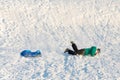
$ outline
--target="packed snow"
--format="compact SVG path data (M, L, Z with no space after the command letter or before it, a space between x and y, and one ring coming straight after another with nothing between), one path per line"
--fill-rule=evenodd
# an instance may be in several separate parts
M0 0L0 80L120 80L120 0ZM74 41L77 45L79 49L94 46L96 46L101 49L101 53L95 57L87 56L86 57L80 56L73 56L63 52L67 48L73 49L71 47L70 41ZM32 57L27 58L19 56L21 51L28 49L32 51L41 50L43 56L37 57L32 58Z

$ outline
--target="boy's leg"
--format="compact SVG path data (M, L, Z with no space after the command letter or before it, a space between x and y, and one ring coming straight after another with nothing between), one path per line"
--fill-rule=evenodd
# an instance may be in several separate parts
M75 55L77 54L73 51L67 48L65 51L66 52L68 52L68 54Z
M72 47L75 52L79 51L78 50L78 49L75 43L72 43Z
M73 51L69 49L68 48L68 52L67 50L68 54L75 55L77 54Z

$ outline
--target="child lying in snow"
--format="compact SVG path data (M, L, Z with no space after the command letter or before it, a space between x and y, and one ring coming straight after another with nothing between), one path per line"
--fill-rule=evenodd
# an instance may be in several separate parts
M94 46L93 46L90 48L86 48L78 50L77 46L76 45L73 41L71 41L72 47L74 51L71 50L67 48L64 52L64 53L68 52L68 54L75 55L81 55L85 56L89 55L94 56L100 53L100 49L98 47L98 49Z

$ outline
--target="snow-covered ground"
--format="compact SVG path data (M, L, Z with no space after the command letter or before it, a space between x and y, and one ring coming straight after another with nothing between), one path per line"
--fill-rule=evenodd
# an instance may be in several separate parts
M0 0L0 80L120 80L120 0ZM72 56L64 53L64 50L71 47L70 41L74 41L78 46L79 48L83 48L90 47L94 45L101 48L101 54L97 56L93 57L87 56L88 57ZM20 52L25 49L29 49L35 51L40 49L42 52L42 57L30 58L25 58L20 56Z

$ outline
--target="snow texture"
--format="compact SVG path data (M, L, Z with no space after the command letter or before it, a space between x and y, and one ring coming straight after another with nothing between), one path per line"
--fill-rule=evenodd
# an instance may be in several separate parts
M0 80L120 80L120 0L0 0ZM101 54L94 57L87 56L87 57L76 56L72 56L64 53L64 50L71 47L70 41L74 41L77 45L79 49L82 48L90 47L94 45L101 48ZM20 52L26 49L29 49L33 51L40 49L42 53L42 57L30 58L25 58L20 56Z

